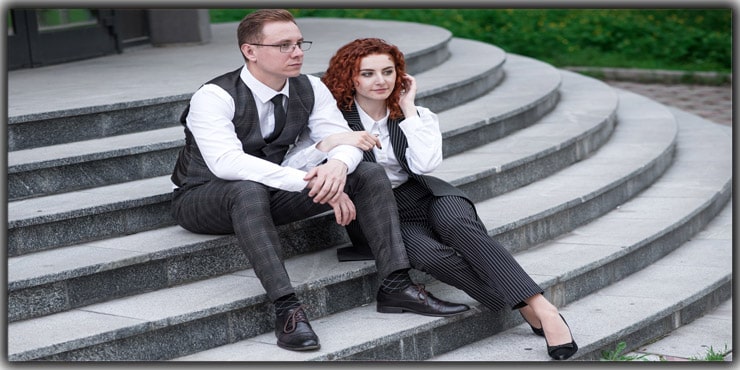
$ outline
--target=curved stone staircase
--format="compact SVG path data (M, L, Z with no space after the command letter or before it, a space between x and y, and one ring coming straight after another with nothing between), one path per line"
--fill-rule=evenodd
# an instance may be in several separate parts
M8 180L8 357L10 361L54 360L295 361L319 360L548 361L543 339L533 335L516 312L487 310L461 292L417 271L413 275L439 297L470 304L473 310L450 318L375 313L376 274L373 262L337 262L335 249L349 243L343 229L327 214L280 227L287 266L323 346L319 351L301 353L282 350L275 345L273 309L232 236L195 235L174 225L169 213L170 173L184 133L176 120L190 95L204 81L241 63L232 41L236 24L213 25L214 41L207 45L160 50L147 48L83 63L77 74L93 65L129 68L132 74L152 68L150 79L131 88L149 97L117 91L122 101L97 104L95 98L64 97L71 105L58 109L24 106L14 87L54 68L10 73ZM566 317L581 348L573 360L594 360L623 340L631 350L698 318L732 296L732 130L581 75L482 43L458 38L437 27L399 22L335 19L299 19L304 36L316 45L306 56L304 72L320 75L334 49L356 37L379 36L400 46L419 85L418 103L438 112L443 130L445 160L435 174L470 193L490 234L506 245ZM176 55L181 64L154 68L167 53ZM179 81L162 88L156 75ZM116 64L123 58L147 63ZM68 84L58 72L58 86ZM200 61L205 53L216 60Z

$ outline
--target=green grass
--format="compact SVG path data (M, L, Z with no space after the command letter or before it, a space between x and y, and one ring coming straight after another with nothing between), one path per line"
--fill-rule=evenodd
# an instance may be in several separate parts
M611 351L602 351L602 356L601 361L631 361L640 360L647 361L646 355L627 355L623 353L623 352L626 347L626 342L619 342L615 350Z
M573 66L660 69L691 71L703 71L732 72L732 9L719 9L289 9L297 17L326 17L399 20L440 26L451 31L454 36L482 41L496 45L508 52L532 57L559 67ZM252 9L211 9L210 14L212 23L237 22Z
M602 351L601 361L635 361L639 360L644 361L649 361L646 355L637 355L623 354L626 347L626 343L622 341L618 343L614 351ZM716 352L712 346L709 347L703 357L691 357L690 361L724 361L724 359L730 352L725 344L724 351ZM667 361L661 355L660 361Z
M729 355L729 351L726 344L725 345L724 350L720 352L716 352L712 346L710 346L703 358L692 357L691 360L694 361L724 361L725 356Z

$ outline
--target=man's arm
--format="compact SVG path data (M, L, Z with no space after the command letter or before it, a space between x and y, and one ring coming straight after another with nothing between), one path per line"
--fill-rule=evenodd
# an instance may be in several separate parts
M337 201L343 192L347 174L353 171L362 159L362 152L358 148L348 145L340 145L329 150L326 162L310 169L304 178L309 184L310 191L308 195L313 197L315 202L324 203ZM309 118L308 129L308 137L311 142L319 143L324 139L334 134L353 133L337 106L336 102L328 89L317 77L309 76L314 91L315 101L313 110Z

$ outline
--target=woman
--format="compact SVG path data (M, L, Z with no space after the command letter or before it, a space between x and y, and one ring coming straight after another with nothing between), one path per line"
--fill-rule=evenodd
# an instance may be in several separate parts
M375 38L356 40L340 48L332 58L322 80L330 89L353 132L333 135L316 144L313 148L303 149L300 156L291 156L292 166L308 165L297 158L317 160L325 153L340 145L353 145L365 151L364 159L377 162L383 166L394 188L404 242L413 267L463 291L493 311L509 306L518 310L536 334L545 337L548 353L554 359L563 360L572 356L578 349L567 324L558 311L542 294L542 290L526 273L507 250L491 238L477 215L474 205L460 190L440 179L424 175L434 170L442 162L442 138L437 115L426 108L414 105L417 86L414 78L405 73L405 59L397 47ZM356 227L348 229L354 242L359 234Z

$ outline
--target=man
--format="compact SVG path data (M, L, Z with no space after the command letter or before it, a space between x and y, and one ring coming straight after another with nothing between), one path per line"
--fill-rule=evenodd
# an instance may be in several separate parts
M363 153L355 147L348 145L338 146L326 154L326 162L307 171L280 166L289 147L303 133L318 143L327 135L351 131L327 88L317 77L300 74L304 53L312 43L305 41L291 14L284 10L260 10L249 14L240 23L237 31L238 43L246 65L212 80L195 92L183 117L187 141L179 156L172 177L175 186L172 213L179 225L192 232L214 234L235 233L238 242L275 307L277 345L294 351L317 349L321 346L295 293L282 261L276 225L288 223L333 209L337 223L344 226L356 219L364 231L375 258L380 284L377 305L378 312L412 312L433 316L449 316L468 310L468 306L439 300L411 281L408 272L410 266L401 237L395 202L389 181L378 164L361 162Z

